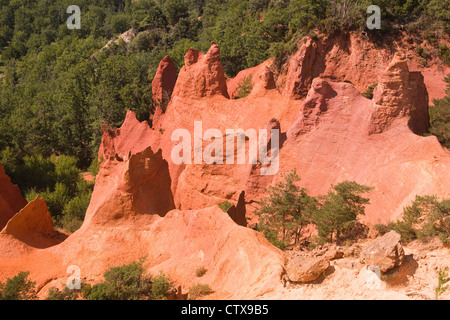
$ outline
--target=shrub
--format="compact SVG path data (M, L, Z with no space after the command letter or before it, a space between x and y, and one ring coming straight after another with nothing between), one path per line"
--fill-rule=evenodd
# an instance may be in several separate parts
M214 292L209 285L205 284L199 284L195 285L189 289L189 299L191 300L195 300L199 298L200 297L208 295Z
M105 280L92 286L88 284L83 286L80 293L82 297L91 300L139 300L146 299L165 300L167 295L174 287L168 276L161 273L153 279L149 276L145 275L145 271L143 265L145 258L141 258L139 261L124 265L111 268L104 273Z
M374 225L375 231L376 229L381 236L382 236L387 233L391 230L390 226L383 224L378 224Z
M224 201L226 202L219 203L218 206L225 212L227 212L230 208L231 206L232 208L232 204L228 201Z
M446 268L440 268L438 274L438 285L435 289L435 292L436 300L439 299L440 296L447 291L449 285L446 283L450 282L450 277L448 273L448 267L444 267Z
M162 273L161 273L156 277L154 279L152 285L152 291L151 295L152 299L159 300L165 300L167 295L174 287L172 283L170 281L169 277Z
M439 45L438 54L439 58L447 65L450 65L450 49L445 44L441 44Z
M281 250L285 250L289 241L281 239L279 237L279 232L278 230L270 229L266 220L260 220L260 221L257 226L256 231L261 232L270 243Z
M431 56L430 55L422 46L418 46L416 50L416 53L421 57L424 59L429 59Z
M109 294L107 292L107 284L103 282L102 283L94 284L96 285L92 286L91 290L87 298L89 300L111 300L111 298Z
M103 158L97 159L99 158L94 158L91 163L88 169L89 172L91 172L91 174L95 176L97 175L99 171L99 167L102 162L103 162Z
M65 205L69 202L71 198L68 187L64 184L57 182L54 191L46 190L46 192L41 192L40 195L45 199L48 206L49 211L54 218L60 216L63 211Z
M82 294L87 295L88 300L136 300L148 297L151 293L151 277L145 275L143 264L146 259L142 258L139 261L124 265L111 268L104 273L105 281L92 286L91 290L88 289Z
M151 279L144 275L144 270L143 266L144 260L142 259L138 262L134 262L130 264L112 268L104 273L105 281L107 285L107 295L110 299L119 300L135 300L139 299L143 296L148 296L151 289Z
M411 205L404 208L402 220L392 224L392 229L399 233L404 241L410 241L416 239L422 239L426 237L437 236L445 244L450 243L450 199L446 199L439 201L436 196L417 196Z
M239 83L236 89L235 94L235 99L238 99L243 98L249 95L251 92L253 88L253 84L252 75L250 75L248 76L243 78Z
M81 170L77 168L77 160L73 157L62 155L57 158L53 158L52 160L55 164L55 169L56 181L61 184L62 184L68 189L68 193L71 195L75 193L77 187L77 183L80 179Z
M411 240L417 239L417 234L411 224L403 221L398 221L390 225L392 230L396 231L400 235L402 240L406 242L413 241Z
M8 278L5 283L0 283L0 300L33 300L38 298L35 291L35 282L30 281L28 278L29 272L20 272L12 278Z
M201 267L197 269L196 272L196 276L198 277L202 277L207 271L208 270L204 267Z
M92 286L90 284L86 284L82 286L81 291L81 293L80 291L82 297L86 299L88 299L92 291Z
M58 224L65 230L69 232L73 232L79 229L83 223L86 211L90 203L92 192L90 192L81 194L73 198L65 205L60 219Z
M450 148L450 73L445 79L447 86L446 91L446 96L441 99L433 99L434 106L429 109L430 117L430 133L436 136L440 143L445 147Z
M379 83L374 83L373 85L369 86L365 92L363 93L361 94L368 99L373 99L373 92L375 88L378 84Z
M48 294L46 300L77 300L79 296L80 290L66 288L68 287L66 285L61 291L57 288L53 287L49 289Z
M150 31L142 32L137 35L131 42L129 46L129 51L134 53L142 51L146 51L151 50L154 46L160 39L159 40L159 35L155 32L151 30Z
M23 164L17 167L15 171L14 182L18 184L22 190L27 190L32 188L36 188L38 190L44 190L49 187L53 188L56 182L55 164L51 158L45 158L40 155L33 155L31 156L25 156L23 159Z

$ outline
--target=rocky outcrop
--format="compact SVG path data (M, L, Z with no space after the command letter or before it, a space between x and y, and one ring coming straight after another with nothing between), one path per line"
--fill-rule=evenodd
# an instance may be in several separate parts
M177 73L175 65L172 59L167 55L161 61L157 69L156 73L152 82L152 94L153 102L157 105L161 106L166 107L169 102L171 98L172 94L177 78Z
M285 263L286 279L292 282L296 282L305 283L313 281L317 279L329 268L330 264L328 260L323 257L314 257L304 256L295 254L287 257Z
M294 55L289 62L285 83L284 92L290 99L299 99L305 97L309 90L313 79L317 76L313 71L315 61L318 53L317 50L317 44L311 39L307 39L306 41Z
M6 174L4 168L0 162L0 230L3 229L6 224L14 215L16 213L24 207L28 203L25 199L21 194L20 190L17 186L12 184L10 178Z
M319 78L314 80L308 96L300 107L299 115L288 130L287 139L280 152L280 167L287 171L291 168L295 168L301 173L302 185L316 195L327 194L330 185L346 180L353 180L359 183L375 187L369 194L371 204L367 207L364 222L369 224L396 219L403 212L403 207L411 202L417 194L441 194L446 192L441 186L445 185L449 188L449 173L443 172L450 169L450 158L448 152L441 147L434 137L422 137L415 134L408 125L412 116L408 115L389 116L390 125L383 126L383 131L378 134L369 134L373 125L372 119L377 113L376 101L364 98L352 84L344 82L337 82ZM426 95L421 101L426 103Z
M238 202L236 205L232 205L227 211L227 213L231 218L231 219L239 225L245 227L247 227L246 211L245 204L245 191L242 191L239 196Z
M133 113L128 112L126 119L121 128L105 131L99 151L99 158L104 159L100 166L100 170L97 176L91 202L86 214L86 221L90 222L92 218L97 223L105 223L125 217L129 217L138 214L155 214L163 216L175 207L171 190L171 180L167 161L163 160L161 150L155 153L149 145L154 133L149 127L147 122L139 122Z
M206 54L204 54L199 51L190 48L185 55L185 64L181 69L174 89L173 96L180 98L194 99L219 95L229 98L224 70L220 62L220 49L213 41L210 48Z
M406 57L400 55L396 55L388 67L385 73L379 78L377 86L374 91L374 98L375 108L371 120L371 125L368 133L379 133L385 131L392 123L396 118L408 118L408 125L415 134L422 134L428 131L429 125L428 100L428 95L423 76L418 72L410 72L408 68Z
M390 232L381 237L376 239L372 241L363 248L360 257L361 261L367 265L378 266L381 271L385 272L393 268L401 265L403 261L405 253L403 248L400 242L401 236L394 231L390 231Z
M317 247L312 251L311 251L310 255L314 257L318 257L320 256L330 261L331 260L340 259L344 256L344 252L335 244L325 244Z
M53 228L53 222L44 199L38 197L29 203L21 210L11 218L1 232L0 234L9 235L25 243L30 246L38 248L44 248L60 242L56 238L56 234Z
M337 94L326 80L317 77L313 82L306 98L301 107L300 114L287 133L288 138L292 139L296 139L300 134L304 134L310 131L315 127L319 125L321 115L328 110L328 101Z
M149 126L147 121L139 122L137 119L135 114L131 111L127 111L124 123L120 128L109 128L108 123L103 123L102 141L101 142L98 154L100 161L112 160L125 161L129 159L130 155L143 151L149 146L154 137L155 133Z

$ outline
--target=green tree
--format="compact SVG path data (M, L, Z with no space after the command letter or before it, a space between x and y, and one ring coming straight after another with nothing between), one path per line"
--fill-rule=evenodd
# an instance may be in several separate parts
M165 300L167 295L173 288L174 287L170 280L168 276L162 273L161 273L153 279L152 287L152 291L151 295L152 299L157 300Z
M433 99L434 106L430 108L430 121L431 125L430 129L430 133L436 136L441 144L450 149L450 73L445 79L447 86L446 91L446 96L441 99Z
M12 278L8 278L5 283L0 283L0 300L33 300L38 298L35 291L35 285L36 283L28 279L29 272L20 272Z
M163 5L163 10L164 14L167 18L169 23L173 26L177 24L180 19L188 17L188 3L184 0L166 0Z
M253 84L252 75L250 75L241 80L236 89L235 95L235 99L243 98L249 95L251 92L253 88Z
M372 188L359 184L353 181L344 181L332 187L326 196L322 196L319 201L319 206L313 217L318 229L319 237L323 240L332 242L334 240L339 241L342 232L346 230L360 215L364 215L365 205L369 203L369 199L362 196L364 194L370 191Z
M104 273L105 282L94 285L88 297L89 300L138 300L150 296L152 287L151 278L145 275L145 271L143 266L145 259L143 258L138 261L130 263L131 264L111 268Z
M416 196L415 200L409 206L405 207L403 211L402 220L395 223L391 226L392 228L401 234L402 238L407 241L419 238L419 239L431 236L438 236L443 243L450 243L450 199L444 199L440 201L436 196Z
M282 249L293 241L295 245L298 241L303 229L307 225L311 222L311 213L315 202L314 198L308 196L306 190L294 184L300 180L295 170L284 176L284 180L280 182L275 186L270 186L266 190L268 196L259 202L260 207L256 212L260 219L258 226L258 230L262 232L273 244Z

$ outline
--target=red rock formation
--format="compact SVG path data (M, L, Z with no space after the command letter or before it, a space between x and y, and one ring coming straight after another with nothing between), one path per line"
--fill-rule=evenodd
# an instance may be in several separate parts
M287 96L292 99L299 99L305 97L310 87L312 80L318 75L313 70L317 54L317 45L312 39L307 39L306 43L301 46L299 51L290 59L288 69L284 91Z
M23 208L27 203L25 199L21 194L19 188L15 185L12 184L10 178L6 174L4 168L0 162L0 229L3 229L9 219L11 219L13 215Z
M309 132L319 125L320 121L321 115L327 111L328 107L328 101L336 95L336 93L327 81L317 77L313 82L310 90L301 108L300 115L289 130L287 134L288 138L294 139L300 135Z
M276 89L276 84L274 79L274 75L271 69L273 63L271 59L257 66L252 68L246 69L238 73L234 79L228 79L227 83L228 93L232 100L236 96L238 87L242 82L245 78L251 77L253 86L251 93L252 97L259 96L264 96L270 90Z
M279 75L277 82L281 94L276 90L266 90L263 95L254 95L257 82L251 94L245 99L225 100L213 95L207 99L181 99L176 93L160 126L165 133L161 139L164 158L169 159L168 149L172 146L167 140L173 130L185 127L193 136L193 121L202 121L204 130L215 127L225 132L225 128L262 129L273 118L279 119L281 127L288 128L288 140L282 146L280 153L280 173L297 168L302 180L302 184L315 195L326 194L330 186L346 179L374 186L376 191L371 194L372 204L367 207L367 220L375 222L397 218L407 204L418 194L434 193L444 195L449 180L444 172L448 162L448 156L433 137L423 138L410 133L412 128L416 133L422 132L427 120L425 113L426 92L417 73L407 72L401 98L406 104L414 100L420 108L408 108L408 113L389 116L390 126L386 126L382 136L367 136L373 125L371 119L380 110L376 103L361 96L360 92L369 85L382 80L391 55L385 50L376 50L366 41L353 35L347 37L313 42L309 40L297 56L316 55L294 65L290 62L292 79ZM252 203L262 197L267 186L278 181L280 175L273 177L260 175L258 166L201 165L173 166L169 161L175 204L179 209L197 209L219 203L231 198L237 201L236 185L244 186L247 204ZM232 91L241 78L252 74L255 82L265 67L271 68L266 64L239 73L237 77L228 81L228 92ZM299 92L310 86L306 100L295 100L303 95ZM287 97L288 90L282 87L284 79L287 88L292 88L294 100ZM412 179L415 175L421 183L410 181L407 186L400 181ZM197 59L191 52L192 65L203 59L201 53ZM409 172L407 176L397 176L405 170ZM321 74L326 78L311 79ZM419 169L422 165L427 166L427 170ZM254 205L250 205L250 216Z
M370 133L380 133L387 129L395 119L399 118L408 117L408 124L412 131L417 134L422 134L428 131L429 125L428 102L428 95L423 76L417 72L409 72L406 59L404 56L397 55L389 65L385 73L379 78L377 86L374 91L374 95L375 109L371 121Z
M53 222L44 199L37 197L36 199L28 204L11 218L1 232L2 235L8 235L30 246L37 248L45 248L60 242L53 228Z
M280 167L286 172L295 166L301 177L303 186L316 195L325 194L331 185L346 180L354 180L359 183L375 187L369 195L371 203L366 209L365 221L371 223L385 222L399 217L404 207L412 201L416 195L437 194L444 196L450 187L449 182L450 154L440 146L435 137L421 137L414 134L408 126L409 119L406 115L398 119L391 119L392 125L378 135L369 135L369 129L373 125L371 120L376 109L374 101L363 98L351 84L339 82L327 82L330 87L324 93L314 87L318 83L324 85L324 80L316 79L304 104L308 105L312 101L319 101L326 101L326 110L314 114L313 125L310 125L310 118L304 116L305 105L301 107L298 119L288 131L288 140L281 151L280 160Z
M158 104L157 106L156 104L155 109L152 119L152 128L158 130L160 129L160 125L163 120L164 116L164 113L162 109Z
M151 130L146 122L138 122L133 112L128 112L124 123L121 128L104 132L102 141L99 151L99 157L105 159L100 166L101 170L97 176L91 203L86 214L86 221L93 219L97 223L106 223L110 221L139 214L157 214L163 216L174 207L173 198L171 190L171 180L167 163L162 157L161 151L154 153L149 145L155 133Z
M411 71L419 71L425 76L424 80L429 93L429 101L431 105L434 98L442 98L445 94L443 88L445 88L444 78L450 71L450 67L440 65L436 63L426 67L421 66L419 62L420 58L415 52L415 48L405 44L404 37L385 39L385 45L377 46L365 37L357 33L352 32L348 33L324 37L319 40L306 39L301 45L299 51L292 56L287 67L277 79L277 84L284 94L292 99L299 99L305 97L314 78L320 77L329 79L333 81L350 82L362 93L370 86L377 82L378 77L383 74L397 51L407 56L407 65Z
M154 78L152 82L152 94L153 100L155 104L160 105L166 106L170 100L177 78L177 74L175 65L173 61L169 56L165 56L161 61L158 67Z
M174 95L180 98L197 99L195 98L207 97L215 95L221 95L228 98L228 96L225 73L220 62L220 48L212 41L211 46L206 55L196 50L189 49L185 56L185 64L180 71L174 90Z
M246 213L245 202L245 193L244 191L240 193L239 197L238 202L236 205L232 205L227 211L227 213L231 218L234 222L241 226L246 227L247 227Z
M102 139L98 154L100 159L109 160L119 159L123 161L129 159L130 153L133 154L140 152L146 149L151 144L149 144L155 132L153 132L146 121L142 122L138 121L135 114L128 110L124 122L120 128L103 130ZM102 126L107 127L107 123Z

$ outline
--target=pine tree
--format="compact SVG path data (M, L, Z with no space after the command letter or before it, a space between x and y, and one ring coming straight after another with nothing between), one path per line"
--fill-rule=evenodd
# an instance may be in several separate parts
M339 241L340 235L349 227L351 223L355 221L359 215L364 215L364 205L369 204L369 199L363 197L362 194L366 193L373 188L358 184L353 181L344 181L332 187L332 188L327 195L320 198L318 209L313 215L313 219L317 225L319 236L321 239L332 242L334 240Z
M258 203L262 207L256 212L260 217L259 230L276 246L283 249L288 244L294 240L294 244L298 243L303 228L311 222L311 213L315 202L314 198L308 196L306 190L294 184L300 180L295 170L284 176L284 181L279 182L276 186L270 186L266 191L269 195Z
M430 120L431 124L430 133L436 136L441 144L450 149L450 73L445 79L447 84L446 95L443 99L434 99L434 106L430 108Z

